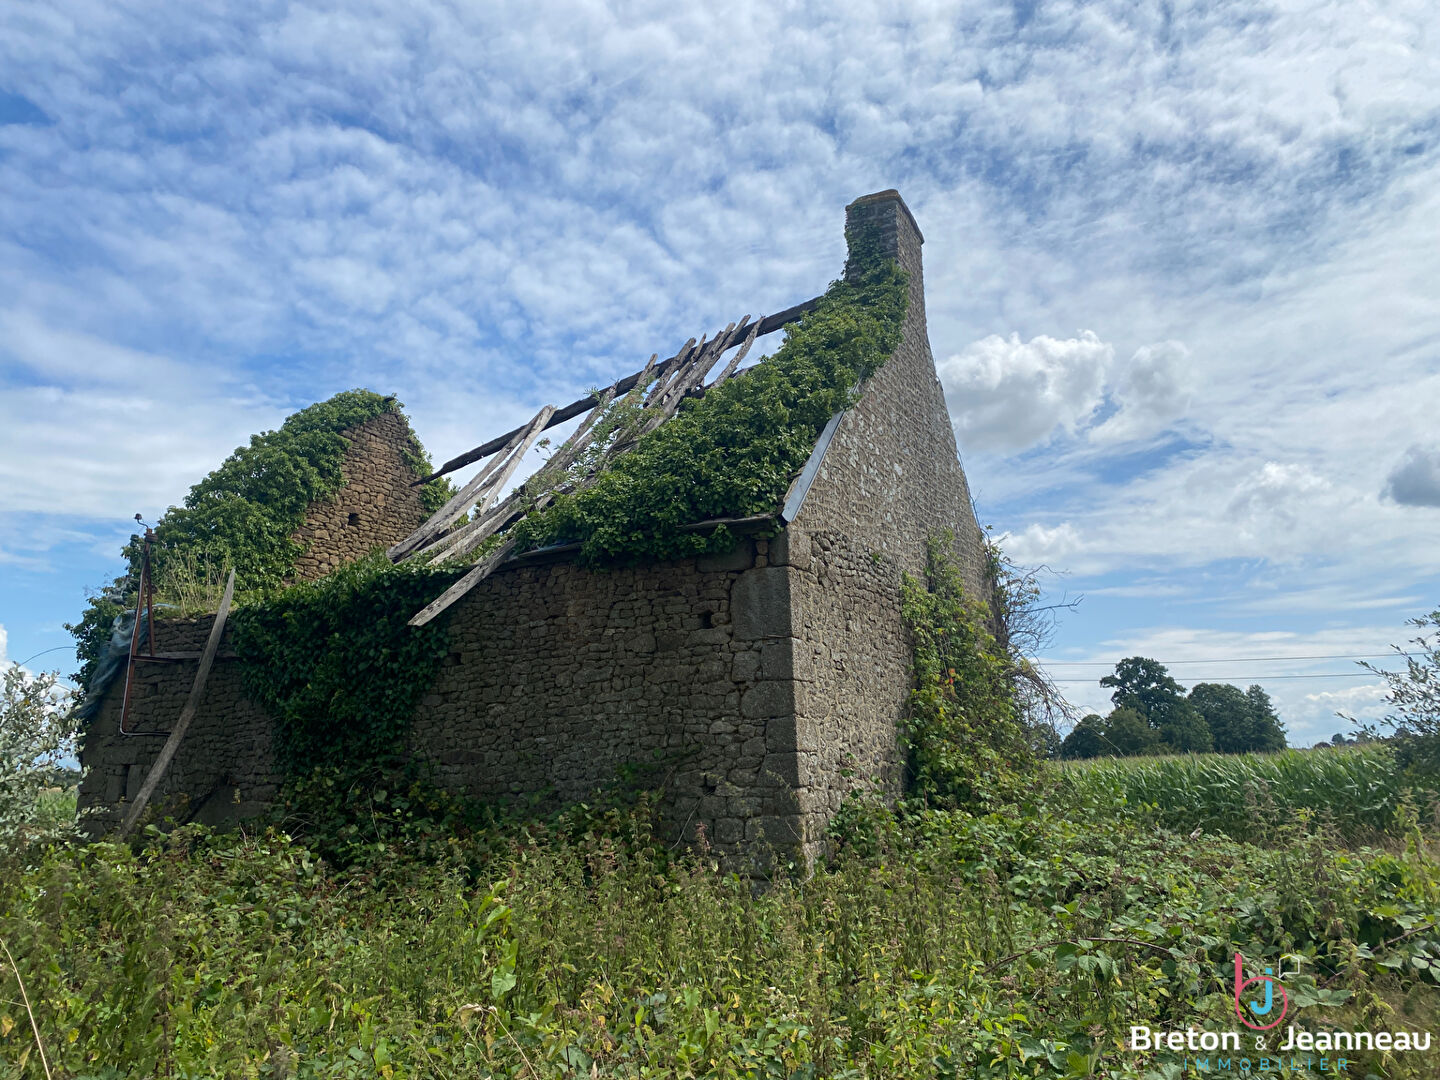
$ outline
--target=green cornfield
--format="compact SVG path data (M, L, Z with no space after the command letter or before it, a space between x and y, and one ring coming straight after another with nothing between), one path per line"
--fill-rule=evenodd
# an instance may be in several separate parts
M1350 839L1384 830L1393 823L1398 808L1409 798L1423 814L1431 803L1425 792L1407 792L1388 746L1363 746L1238 755L1207 754L1102 759L1064 764L1055 773L1067 798L1078 806L1124 807L1124 812L1176 831L1199 828L1244 840L1260 840L1280 821L1293 821L1300 811L1318 823L1330 822Z

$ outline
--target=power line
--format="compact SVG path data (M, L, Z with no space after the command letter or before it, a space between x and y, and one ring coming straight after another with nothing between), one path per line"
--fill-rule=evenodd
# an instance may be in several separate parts
M1405 652L1391 652L1380 654L1331 654L1243 657L1217 657L1195 660L1180 660L1159 662L1164 666L1169 666L1215 663L1287 661L1333 659L1381 659L1413 656L1417 654ZM1041 658L1040 663L1047 667L1072 666L1103 667L1115 667L1118 662L1045 660Z
M1361 672L1355 673L1278 674L1270 675L1250 673L1220 676L1213 675L1197 676L1187 676L1187 681L1194 682L1245 680L1257 682L1285 679L1367 678L1378 678L1377 673ZM1100 685L1098 680L1090 679L1071 678L1051 680L1059 684L1089 684Z

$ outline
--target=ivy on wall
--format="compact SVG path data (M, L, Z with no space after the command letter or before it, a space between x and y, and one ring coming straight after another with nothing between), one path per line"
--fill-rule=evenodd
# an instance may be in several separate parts
M463 568L436 569L413 563L395 566L378 551L316 581L301 583L235 611L231 632L247 693L275 719L273 747L281 770L293 776L316 768L380 760L402 751L418 701L429 690L449 645L444 616L418 629L407 626L408 618L465 573Z
M953 558L954 535L947 532L927 540L927 562L923 580L906 573L902 578L902 617L912 640L914 681L902 727L909 792L930 804L947 808L982 809L1013 801L1023 795L1037 767L1034 752L1019 717L1010 676L1011 659L988 628L992 617L989 607L966 596L961 573Z
M558 496L548 508L517 523L512 529L521 549L578 541L586 564L629 563L722 551L735 542L724 528L708 535L678 531L680 526L704 520L772 513L779 507L793 477L802 468L830 416L850 404L858 384L882 365L899 344L908 296L905 275L893 259L885 258L873 230L851 235L846 279L832 283L816 308L789 327L780 350L759 365L682 406L675 417L647 435L582 493Z
M307 507L334 495L344 484L342 465L349 443L343 432L388 412L404 416L400 402L362 389L346 391L291 415L277 430L256 435L189 491L182 507L171 507L156 525L152 565L158 588L185 589L199 575L218 581L231 566L236 570L237 595L246 598L278 589L292 572L303 547L291 538L303 523ZM81 668L75 677L85 687L96 659L108 641L114 616L135 603L143 541L135 535L121 552L129 563L128 572L92 600L78 622L66 626L76 639ZM441 479L422 488L422 502L433 511L448 497L449 484ZM406 461L419 477L430 472L430 462L413 434Z
M339 489L346 442L340 432L399 405L364 391L351 391L292 416L280 430L256 437L192 490L183 508L173 508L157 526L158 556L183 553L234 566L245 599L232 617L232 632L248 694L274 717L277 766L292 777L322 766L351 768L402 752L411 719L449 648L444 618L417 630L407 620L465 572L465 566L392 565L378 553L320 579L281 589L300 549L291 539L309 505ZM775 512L829 417L852 402L857 386L883 364L899 343L908 294L905 275L869 232L851 236L846 278L831 285L816 308L790 327L782 347L767 361L682 407L673 419L646 435L587 491L557 501L514 526L521 549L579 539L587 564L634 562L722 550L734 541L723 529L706 537L678 529L697 520ZM97 599L74 631L83 644L100 645L123 594ZM639 401L629 398L615 404L612 437L627 437ZM427 492L430 507L446 498L442 481ZM413 467L422 474L430 469L417 445ZM138 541L125 552L138 565Z

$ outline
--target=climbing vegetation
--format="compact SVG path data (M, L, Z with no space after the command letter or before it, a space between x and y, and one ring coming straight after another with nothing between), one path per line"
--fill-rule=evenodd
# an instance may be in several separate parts
M928 540L926 569L922 580L906 573L902 580L902 615L913 642L913 686L901 732L907 752L909 793L927 804L951 808L992 808L1023 798L1033 784L1037 763L1032 740L1015 708L1016 663L990 631L990 612L986 605L966 595L961 574L952 557L954 537L947 532Z
M899 344L907 297L905 275L893 260L883 258L873 236L851 235L851 259L846 278L832 283L817 307L787 329L785 341L765 362L682 405L676 417L641 438L635 449L615 462L592 487L572 495L560 495L549 507L513 526L522 550L556 543L580 542L582 560L590 564L629 563L727 550L735 540L723 527L707 535L680 531L681 526L704 520L742 517L775 512L830 416L849 405L860 382L878 369ZM622 398L614 405L613 437L623 438L636 401Z
M234 645L240 658L247 692L274 717L274 746L279 766L291 776L317 767L382 761L401 753L418 700L432 686L437 668L447 653L448 639L444 617L419 628L408 627L407 620L464 572L410 564L395 566L378 551L319 580L302 583L241 608L232 616Z
M160 599L185 604L188 598L220 583L230 568L236 570L237 594L242 599L278 589L292 572L303 547L291 538L303 523L307 507L335 494L344 484L342 465L349 441L342 432L386 413L401 413L402 405L394 399L356 388L292 414L278 429L255 436L191 489L182 506L170 508L155 527L152 567ZM66 626L76 638L81 669L75 676L82 686L87 685L93 665L108 641L114 616L134 604L143 546L140 536L133 536L122 552L129 564L127 572L91 600L78 622ZM438 479L422 488L422 498L428 509L438 508L448 496L449 483ZM407 461L418 477L428 474L431 465L420 443L412 438Z

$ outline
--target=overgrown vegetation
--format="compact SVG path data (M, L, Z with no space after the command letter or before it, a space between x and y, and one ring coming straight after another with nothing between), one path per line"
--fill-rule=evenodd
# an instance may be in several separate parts
M1410 777L1432 777L1440 774L1440 608L1410 621L1410 625L1423 632L1410 640L1408 650L1395 646L1396 654L1405 658L1405 668L1399 671L1387 671L1365 661L1360 664L1385 680L1390 711L1378 724L1360 725L1359 735L1366 739L1388 737L1395 747L1401 766Z
M1054 789L1025 808L979 815L906 805L866 851L839 835L837 856L807 879L778 879L757 894L749 880L720 873L704 851L678 856L650 837L645 809L582 812L546 825L473 824L418 850L414 832L377 828L343 870L279 831L214 836L192 825L165 837L152 831L134 848L108 844L0 854L0 936L14 956L56 1077L368 1076L621 1077L1181 1077L1183 1052L1126 1050L1130 1024L1232 1031L1232 953L1299 967L1285 982L1299 1028L1435 1029L1440 875L1430 837L1403 802L1370 847L1344 848L1333 834L1276 803L1259 844L1190 830L1206 818L1178 812L1165 829ZM34 1036L9 962L0 976L0 1076L42 1077ZM1429 1054L1351 1055L1350 1076L1430 1076ZM403 789L375 804L394 823L417 809ZM1334 790L1329 811L1339 817L1350 790Z
M580 542L582 560L594 564L670 558L730 548L735 538L723 528L707 534L679 531L680 526L704 520L774 513L831 415L848 405L858 384L880 367L899 343L907 297L905 276L894 261L882 258L874 238L851 234L847 278L832 283L817 307L787 328L785 341L776 353L744 374L683 405L675 417L646 436L584 492L559 496L550 507L516 524L512 530L522 549L564 542ZM623 420L624 401L615 412Z
M152 565L159 599L185 607L219 599L209 595L232 567L236 572L237 590L241 598L277 590L291 574L302 548L292 537L303 523L306 507L333 495L343 484L342 464L349 442L341 432L388 412L401 413L402 406L394 399L359 389L343 392L291 415L277 430L256 435L189 491L182 507L171 507L155 526ZM76 639L81 669L73 677L86 687L94 664L108 642L114 617L134 605L144 541L135 535L121 552L129 564L127 572L91 600L78 622L67 626ZM443 479L421 488L426 507L436 510L449 494ZM430 463L418 441L412 441L407 459L418 477L430 472Z
M1417 809L1428 816L1431 806L1424 789L1406 796L1409 789L1390 747L1376 744L1363 747L1288 751L1264 754L1113 758L1059 769L1055 774L1070 799L1077 803L1174 830L1191 825L1244 840L1264 840L1277 821L1294 821L1302 812L1316 826L1331 826L1348 838L1371 836L1390 826L1407 797L1418 801Z
M834 821L832 858L808 877L778 877L763 888L720 869L705 850L679 852L655 833L649 800L574 809L542 822L508 818L445 795L412 770L358 782L326 768L292 784L281 813L287 826L221 836L192 825L164 835L152 828L133 845L19 846L0 854L0 938L16 959L0 975L0 1076L41 1077L40 1044L55 1077L690 1077L695 1078L1108 1077L1180 1080L1190 1051L1129 1049L1130 1027L1235 1031L1231 982L1236 951L1254 965L1283 962L1291 1023L1301 1030L1434 1031L1440 1018L1440 870L1428 794L1407 793L1388 748L1036 766L1034 781L986 796L962 780L1013 764L1001 744L946 753L931 742L909 797L892 809L858 794ZM1006 719L1006 660L965 597L938 541L924 582L906 582L906 615L917 637L914 739L984 739L979 717ZM1348 1075L1385 1078L1433 1076L1430 1053L1346 1052ZM1275 1056L1245 1042L1250 1071L1278 1071ZM357 597L375 580L358 567L350 587Z
M380 552L314 582L303 583L238 610L233 617L233 638L248 693L274 717L274 743L278 764L292 776L321 766L370 766L400 753L420 696L425 693L448 649L448 635L444 617L419 628L408 627L407 620L464 572L460 569L437 569L415 564L394 565Z
M1032 744L1016 711L1015 695L1019 661L1004 650L990 630L991 613L981 601L966 596L962 576L952 556L954 536L948 533L928 539L924 580L902 575L902 616L913 645L913 686L901 732L908 759L907 791L924 803L949 808L980 809L1021 799L1033 783L1036 764Z

